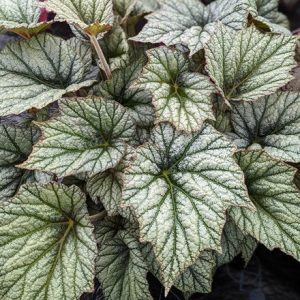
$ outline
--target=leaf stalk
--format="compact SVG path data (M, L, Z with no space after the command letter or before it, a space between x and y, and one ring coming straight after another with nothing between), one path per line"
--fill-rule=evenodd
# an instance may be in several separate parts
M103 52L99 43L95 35L89 35L91 44L92 44L95 50L100 61L100 63L104 71L107 78L107 79L111 79L112 77L112 75L109 64L108 64Z
M89 216L91 222L94 222L99 221L103 219L107 216L107 212L106 211L102 211L94 215Z

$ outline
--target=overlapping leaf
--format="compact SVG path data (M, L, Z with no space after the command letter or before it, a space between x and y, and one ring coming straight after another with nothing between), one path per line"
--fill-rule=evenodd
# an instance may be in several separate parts
M143 64L141 60L137 61L132 63L128 66L115 71L111 80L106 81L99 84L94 87L94 94L102 97L106 99L111 99L117 101L127 108L129 112L134 119L139 125L146 126L153 124L154 120L154 111L153 106L151 102L151 97L149 93L140 87L131 87L135 81L140 75L142 70Z
M231 120L231 111L224 102L222 98L221 97L217 95L213 97L213 109L215 117L215 121L211 122L215 128L216 129L220 132L226 133L232 131Z
M13 0L15 1L7 0L0 0L0 30L11 31L16 33L24 37L28 38L44 29L48 27L49 23L43 23L39 22L40 13L40 9L37 4L38 4L38 0Z
M85 206L85 197L76 186L68 187L53 183L45 185L36 184L23 186L17 196L0 208L0 293L1 299L13 300L11 299L34 300L43 299L47 300L60 299L71 300L79 298L82 293L91 291L93 287L94 269L94 262L96 255L96 242L93 235L93 227L87 216L87 210Z
M203 251L200 256L194 264L189 267L181 274L179 276L174 286L182 291L182 292L191 294L195 292L203 293L207 293L211 291L211 287L213 279L214 272L216 267L216 254L212 251ZM153 247L148 243L143 245L142 251L144 258L148 265L149 271L158 279L162 282L162 271L161 267L156 259L153 251ZM168 292L166 290L166 295Z
M113 6L115 11L123 18L125 18L133 11L136 4L137 0L113 0Z
M221 235L225 220L225 210L232 205L251 207L243 181L243 176L240 170L232 158L234 147L220 134L208 125L198 132L191 134L177 133L171 125L163 124L155 128L153 133L152 142L138 148L136 158L132 164L125 172L124 192L123 197L125 206L130 206L140 225L141 241L152 243L156 257L162 269L162 279L167 291L175 283L179 275L195 262L203 250L211 248L221 252Z
M111 300L120 299L129 300L152 299L149 290L147 280L147 275L148 269L141 252L141 246L137 239L128 231L111 227L111 222L106 229L106 238L100 237L99 250L99 254L96 263L97 276L101 284L106 299ZM104 229L100 229L95 235L103 234ZM102 222L98 225L99 227L107 225Z
M300 94L295 92L277 92L277 93L254 102L246 103L236 103L233 108L232 117L232 122L234 133L230 135L239 148L262 148L272 156L281 160L293 162L300 162Z
M147 52L149 60L148 64L144 68L142 75L136 85L148 91L152 94L152 99L156 112L158 122L168 121L175 125L180 130L189 131L196 131L201 128L203 122L207 119L215 119L212 110L211 96L214 90L209 78L203 75L189 71L189 65L188 61L181 52L162 47L152 49Z
M110 216L118 215L120 212L120 205L122 197L121 192L122 194L121 176L123 175L118 164L115 168L106 171L95 175L90 178L87 183L87 191L95 202L101 202L104 206Z
M111 70L118 69L122 67L125 67L129 60L129 46L127 41L126 34L120 25L114 24L112 30L107 34L105 36L100 42L101 47L108 62L110 66Z
M159 8L161 4L160 0L146 0L148 1L141 0L137 0L134 7L132 14L135 15L141 15L143 14L152 12L158 9L160 9Z
M203 251L201 255L193 265L186 269L184 273L180 275L175 285L175 287L181 290L182 292L191 294L196 292L201 293L207 293L211 292L211 288L213 280L213 276L215 271L216 262L215 261L214 253L210 251Z
M185 0L178 2L177 0L163 1L163 3L159 10L146 17L148 22L143 29L133 40L142 42L159 43L163 43L169 46L183 43L187 45L191 51L191 55L195 53L204 47L217 24L216 21L221 21L226 25L235 29L242 29L246 24L249 11L249 5L246 1L218 0L205 7L200 1L194 0Z
M289 22L286 16L279 12L278 13L279 0L248 0L251 7L252 7L251 14L255 21L262 24L268 28L273 32L288 34L290 34L289 27Z
M295 45L296 41L294 37L282 35L276 35L268 33L262 34L253 26L247 29L237 32L231 30L220 24L219 23L218 29L205 48L206 63L207 61L206 69L210 77L214 81L222 96L227 100L242 100L249 101L256 100L260 97L271 94L290 81L294 77L289 73L295 65L294 57Z
M48 34L42 34L27 41L23 40L19 42L8 44L0 53L0 115L17 114L34 107L40 109L48 104L57 100L66 93L75 91L83 87L91 85L94 81L87 78L91 71L91 65L92 61L90 48L77 40L73 39L66 41Z
M257 241L253 238L247 234L244 234L235 224L229 217L223 229L222 244L222 254L216 255L216 260L218 266L231 262L237 255L242 254L243 260L244 258L246 265L250 261L257 246Z
M91 98L81 99L71 98L66 100L62 100L60 104L61 115L47 122L39 124L43 134L42 140L36 144L28 160L20 166L29 169L38 169L55 173L59 176L64 176L86 172L93 174L104 171L117 165L126 152L127 142L131 139L135 132L135 126L128 113L117 103L113 101L104 100L100 98Z
M294 176L296 172L294 168L272 158L260 150L261 151L247 151L238 153L237 157L239 164L244 172L246 177L246 181L250 197L257 210L252 212L246 209L240 208L234 208L230 211L230 215L242 231L249 234L270 249L279 248L283 251L299 260L300 258L300 237L299 233L300 227L299 223L300 203L300 194L293 182Z
M112 0L84 0L86 1L78 0L48 0L39 4L48 10L56 13L55 21L65 21L73 25L77 26L85 32L91 35L96 35L100 33L104 32L108 30L112 27L113 21Z
M25 180L25 171L14 166L24 161L31 152L33 143L36 141L39 136L39 130L35 127L28 127L30 128L16 126L12 125L0 125L0 175L1 179L0 186L0 197L1 201L7 200L15 194L19 187Z

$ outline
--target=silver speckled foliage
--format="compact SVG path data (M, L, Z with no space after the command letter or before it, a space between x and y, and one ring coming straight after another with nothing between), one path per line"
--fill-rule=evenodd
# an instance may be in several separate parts
M278 11L278 0L215 0L206 5L201 0L14 0L0 0L0 31L17 34L0 52L0 300L79 300L83 294L95 292L95 282L100 282L101 300L152 300L149 272L164 286L165 296L175 287L188 299L194 293L210 293L217 268L241 255L246 264L250 261L259 242L271 250L277 248L300 261L300 193L299 189L300 159L300 90L289 91L289 83L293 78L297 40L290 32L288 19ZM68 25L72 31L58 30Z

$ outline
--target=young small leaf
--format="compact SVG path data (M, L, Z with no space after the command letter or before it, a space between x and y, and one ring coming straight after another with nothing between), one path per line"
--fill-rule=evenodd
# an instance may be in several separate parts
M92 291L95 268L96 248L96 242L93 235L93 227L87 216L87 210L85 206L85 197L76 186L68 187L54 183L39 185L35 184L22 186L19 193L0 208L0 293L1 299L14 300L12 299L33 300L43 299L47 300L60 299L69 300L78 299L82 293Z
M141 241L153 244L155 254L162 269L163 283L168 291L176 281L179 275L195 262L203 250L211 248L221 252L221 236L226 217L225 212L229 206L239 206L252 207L244 185L242 173L232 157L234 148L221 134L208 125L198 132L192 134L178 133L171 125L163 124L154 129L152 142L138 148L136 158L131 165L125 172L123 197L125 206L130 206L140 225Z
M251 101L256 100L260 97L271 94L290 81L294 77L289 73L295 65L294 56L296 41L294 37L282 35L276 35L269 33L262 34L253 26L238 32L232 31L219 23L218 29L205 48L205 54L207 63L206 68L207 72L226 101L233 100L240 100Z
M157 122L169 121L178 129L190 132L199 130L206 119L214 119L212 108L212 100L211 96L214 90L214 87L206 76L195 73L189 72L189 63L182 53L176 50L171 50L165 47L151 49L147 52L149 60L148 64L144 68L142 75L137 82L137 86L146 90L152 94L152 101L156 111L157 117Z
M129 60L129 47L127 39L126 34L120 25L116 24L112 28L112 30L106 34L104 38L99 42L112 71L113 70L118 69L122 67L125 67Z
M233 107L232 117L233 132L229 134L239 148L262 148L272 156L278 159L291 162L300 162L300 94L293 92L277 92L277 93L254 102L246 103L235 103Z
M33 35L45 29L49 26L49 23L45 23L39 22L40 13L40 9L37 4L38 4L38 0L13 0L15 1L7 0L0 0L0 30L9 31L16 33L26 38L29 38Z
M74 39L66 41L60 38L47 34L42 34L31 39L9 44L0 52L0 116L11 114L18 114L28 109L33 108L41 109L48 104L61 98L61 96L69 92L77 91L82 87L90 86L94 81L87 79L91 71L92 64L91 51L89 47Z
M65 21L73 25L77 26L85 32L91 35L97 35L108 30L112 27L113 21L112 0L48 0L39 4L45 8L49 11L56 13L55 21Z
M140 15L147 14L151 12L156 11L161 5L161 4L160 0L146 0L148 1L141 0L137 0L134 7L132 14L135 15Z
M243 0L239 1L229 0L218 0L205 7L204 4L197 0L183 0L179 2L175 0L164 1L159 10L146 17L148 22L140 33L131 40L142 42L159 43L163 43L168 46L185 43L191 51L191 55L202 49L209 39L209 37L212 33L217 21L221 21L230 27L236 29L241 29L246 25L249 5Z
M115 11L123 18L122 20L128 16L129 16L132 11L133 11L135 6L137 2L137 0L113 0L113 6Z
M231 217L242 231L249 234L270 249L278 248L299 260L300 258L300 237L299 233L300 227L299 223L300 205L300 194L293 182L296 169L272 158L261 150L257 151L249 151L239 152L237 155L238 162L245 174L248 191L251 199L257 210L253 212L243 208L232 208L230 212Z
M107 101L100 98L90 98L82 99L71 98L60 101L60 110L61 114L57 117L47 122L38 124L43 134L42 140L34 146L33 151L27 161L23 163L20 167L30 169L39 169L50 172L54 172L59 176L66 176L86 172L90 172L91 175L107 170L116 166L125 154L128 141L132 138L135 132L135 126L128 113L117 103L113 101Z
M102 82L94 87L94 94L103 98L117 101L128 109L128 111L131 115L138 125L145 126L153 124L154 120L154 110L153 106L151 102L151 95L144 90L143 88L139 87L131 87L135 81L140 75L142 70L143 64L141 60L137 61L132 63L128 66L120 69L113 72L113 79L103 82Z
M22 127L10 125L0 125L0 175L1 179L0 184L0 195L1 201L6 201L16 193L21 183L26 180L23 178L25 171L14 166L22 162L27 158L31 151L34 143L38 139L39 135L39 131L36 126L26 127Z

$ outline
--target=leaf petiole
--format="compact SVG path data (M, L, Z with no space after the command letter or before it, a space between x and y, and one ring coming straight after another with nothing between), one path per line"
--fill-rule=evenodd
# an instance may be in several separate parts
M90 41L94 48L100 61L101 66L103 69L108 80L112 78L112 74L110 68L110 67L107 62L103 52L99 43L97 39L94 35L89 35Z
M107 216L107 212L106 211L102 211L94 215L89 216L89 218L91 222L95 222L103 219Z

